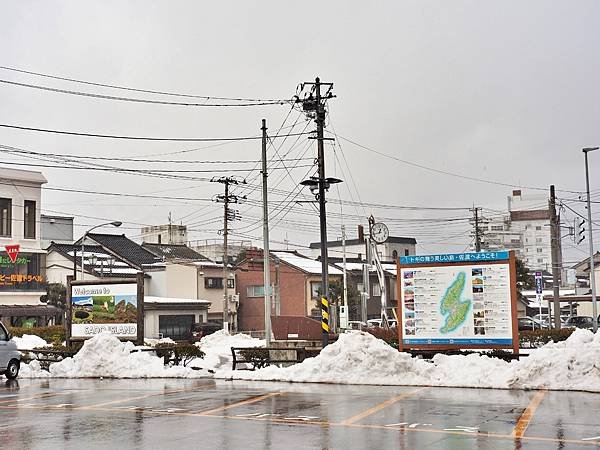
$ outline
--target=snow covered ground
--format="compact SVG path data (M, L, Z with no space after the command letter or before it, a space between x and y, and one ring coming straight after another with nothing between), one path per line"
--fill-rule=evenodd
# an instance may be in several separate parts
M73 357L51 365L49 372L41 370L37 361L22 366L21 377L56 377L69 378L92 377L137 378L180 378L213 376L224 379L381 385L413 385L480 388L578 390L600 392L600 334L578 329L566 341L548 344L538 349L531 350L530 356L509 362L476 354L447 356L441 354L429 361L398 352L382 341L367 333L355 332L341 335L337 342L329 346L316 357L307 359L302 363L283 368L273 366L254 371L231 370L231 347L250 347L263 346L265 342L242 334L230 335L222 331L206 337L197 344L206 355L203 359L195 359L189 366L165 367L162 359L149 352L131 352L135 345L124 343L107 334L99 335L85 342L83 348ZM192 370L192 365L203 370Z
M316 357L308 359L302 363L283 368L270 366L256 371L241 371L221 370L216 373L216 378L251 380L383 385L412 385L483 388L577 390L600 392L600 333L594 335L591 331L578 329L566 341L548 344L541 348L532 350L529 356L517 361L509 362L476 354L447 356L439 354L430 361L414 358L407 354L398 352L380 340L367 333L359 332L342 334L337 342L329 346Z

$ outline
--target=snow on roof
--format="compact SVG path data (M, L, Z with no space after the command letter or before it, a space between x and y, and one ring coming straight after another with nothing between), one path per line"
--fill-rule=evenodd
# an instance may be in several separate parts
M272 254L281 260L306 272L312 274L321 274L321 262L299 255L295 253L274 251ZM329 265L329 275L341 275L344 273L335 266Z
M185 303L188 304L192 303L200 305L211 304L211 302L207 300L199 299L177 298L164 297L150 296L144 296L144 302L147 303L175 304Z

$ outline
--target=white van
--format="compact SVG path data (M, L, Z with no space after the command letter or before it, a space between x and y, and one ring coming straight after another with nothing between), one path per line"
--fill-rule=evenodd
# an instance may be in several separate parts
M9 379L13 379L17 378L20 369L21 353L17 350L17 346L15 342L11 340L12 338L11 334L7 331L3 324L0 321L0 375L4 375Z

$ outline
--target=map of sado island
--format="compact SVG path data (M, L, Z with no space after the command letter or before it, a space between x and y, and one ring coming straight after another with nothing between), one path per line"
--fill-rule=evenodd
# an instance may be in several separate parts
M465 272L459 272L455 279L448 288L441 300L440 305L440 312L445 318L445 324L440 328L440 332L445 334L453 331L460 327L465 321L471 306L471 301L467 299L462 300L461 296L464 290L466 282L466 276Z

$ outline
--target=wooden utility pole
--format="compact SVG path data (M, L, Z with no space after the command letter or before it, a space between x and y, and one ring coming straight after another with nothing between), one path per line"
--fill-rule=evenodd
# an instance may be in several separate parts
M551 256L552 266L553 290L554 328L561 329L560 312L560 280L559 273L561 266L561 261L559 261L560 247L559 241L560 237L560 227L557 218L556 208L555 185L550 185L550 197L549 204L551 235ZM550 311L548 311L548 320L550 324Z

